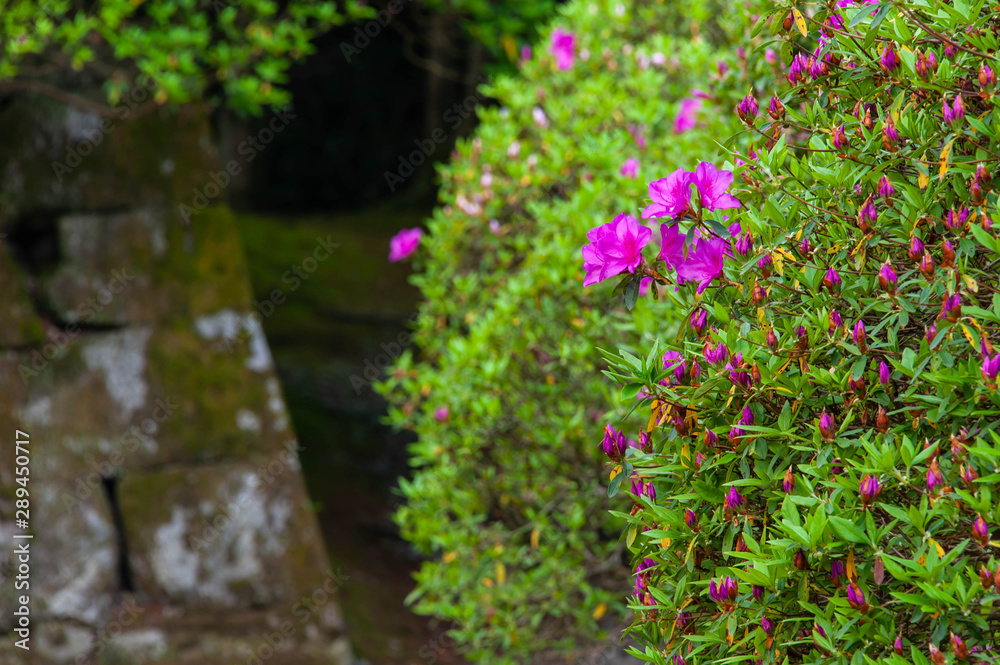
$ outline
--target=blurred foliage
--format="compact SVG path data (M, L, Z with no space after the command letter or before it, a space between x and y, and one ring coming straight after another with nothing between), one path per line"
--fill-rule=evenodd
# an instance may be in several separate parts
M568 652L597 640L622 616L621 587L627 575L617 534L622 522L608 515L609 504L600 475L605 463L592 427L603 420L611 398L596 349L637 333L678 325L678 315L662 303L643 301L631 317L606 302L612 286L581 290L580 240L591 227L630 206L646 191L644 183L619 173L627 157L638 158L642 176L665 175L665 164L689 163L692 155L716 149L707 136L724 136L734 129L734 93L716 94L738 71L737 59L697 36L699 26L671 3L592 1L566 4L554 25L576 34L575 65L560 71L548 51L548 31L519 76L502 76L485 89L500 104L480 111L481 124L473 138L459 142L453 163L440 167L441 199L416 257L419 272L411 278L424 294L413 348L404 351L379 389L391 402L390 420L395 426L415 430L420 440L412 446L413 479L400 485L408 503L396 515L405 537L427 556L412 597L418 611L453 622L452 634L471 658L499 663L524 662L539 653ZM674 133L675 116L695 85L704 91L698 132ZM729 59L729 68L718 68L719 58Z
M335 2L244 0L229 2L222 0L100 0L92 3L79 0L5 0L0 7L0 89L4 81L48 81L63 68L88 73L103 83L110 105L129 99L138 85L148 90L156 102L226 101L237 112L258 114L262 106L283 105L290 99L283 87L290 64L312 52L311 39L348 19L372 15L372 11L351 0L342 8Z
M475 39L479 41L495 55L513 63L519 56L522 45L532 43L538 35L538 30L564 0L508 0L501 2L486 0L428 0L426 4L431 10L455 13L462 17L461 26Z

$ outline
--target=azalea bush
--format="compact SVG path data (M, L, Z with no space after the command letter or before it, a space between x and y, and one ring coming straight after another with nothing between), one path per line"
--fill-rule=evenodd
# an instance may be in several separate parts
M499 103L480 111L480 126L470 140L460 141L450 164L440 168L441 204L423 229L407 229L392 242L389 259L413 262L413 281L424 293L412 347L403 349L378 389L390 400L390 422L418 435L412 447L413 476L400 485L405 504L396 515L402 534L426 556L411 600L416 611L450 621L452 637L468 657L493 663L523 662L560 652L571 655L620 626L625 607L620 591L630 572L618 534L623 523L607 509L625 505L624 497L608 500L600 475L605 459L592 440L592 430L616 404L599 370L603 363L596 349L679 321L679 313L665 301L642 300L630 316L609 300L612 284L580 292L579 236L643 194L645 174L713 148L713 139L735 130L739 124L729 111L746 87L741 59L724 44L693 36L712 10L709 4L683 15L676 3L607 1L570 2L513 76L500 77L482 91ZM636 293L652 289L650 279Z
M627 495L632 508L618 511L633 566L631 634L644 645L635 655L654 663L929 663L1000 662L1000 502L994 486L1000 477L1000 354L992 342L1000 332L1000 239L995 226L1000 135L996 122L999 14L984 2L841 2L806 5L770 4L744 37L752 86L730 112L744 124L727 143L729 158L705 155L695 167L683 161L651 175L647 199L635 198L613 219L591 229L583 248L584 284L617 283L631 306L644 279L654 279L682 322L666 328L640 352L607 352L607 377L621 385L621 400L641 418L607 423L602 444L610 474L609 495Z

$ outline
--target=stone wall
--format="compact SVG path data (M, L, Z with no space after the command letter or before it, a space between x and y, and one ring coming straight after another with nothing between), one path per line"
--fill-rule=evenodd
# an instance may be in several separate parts
M244 256L230 210L224 205L195 206L196 192L211 192L212 174L220 170L207 117L200 110L161 111L140 119L105 119L41 98L19 98L0 110L0 329L0 574L0 629L7 635L15 595L11 581L14 520L14 430L31 435L31 653L0 643L0 663L346 663L351 659L335 594L346 580L330 571L300 471L295 439L263 329L251 313L251 294ZM208 201L223 202L223 189Z

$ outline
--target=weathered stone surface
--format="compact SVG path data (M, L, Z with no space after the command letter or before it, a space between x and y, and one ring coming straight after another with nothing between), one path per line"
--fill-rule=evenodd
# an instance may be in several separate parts
M127 475L121 480L120 497L137 587L159 602L195 607L204 605L232 608L287 603L322 582L323 558L315 522L308 505L299 475L299 461L293 444L259 465L242 463Z
M28 296L26 278L22 269L13 259L9 246L5 243L0 242L0 303L3 303L3 323L0 327L0 348L21 347L40 342L44 339L40 320L31 301Z
M90 324L147 324L189 319L210 314L225 308L245 307L251 299L245 261L232 214L225 206L212 206L202 211L194 224L186 224L175 207L146 207L119 214L76 214L59 217L57 224L62 260L57 269L45 282L44 291L49 305L65 322Z
M211 181L210 174L218 170L217 155L206 113L188 110L175 114L164 108L140 118L109 119L41 97L24 96L16 99L0 114L0 133L4 138L4 149L0 154L0 223L28 211L93 210L140 208L157 204L190 204Z

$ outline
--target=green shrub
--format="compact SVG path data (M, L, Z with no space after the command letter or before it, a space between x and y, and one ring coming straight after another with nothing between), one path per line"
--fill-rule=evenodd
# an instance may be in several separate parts
M407 504L396 515L404 536L428 557L417 578L416 611L453 622L452 634L472 658L498 662L526 662L534 652L567 650L602 636L598 620L607 611L604 627L624 609L619 590L627 574L617 536L621 523L608 515L609 502L597 475L605 464L591 428L604 420L610 398L595 349L637 329L656 329L677 320L672 307L648 300L635 309L637 321L604 306L612 287L580 291L580 238L586 229L624 209L645 192L644 182L619 173L627 158L639 159L639 174L652 174L712 147L706 136L723 136L737 127L728 110L737 100L726 85L704 81L724 57L732 66L722 79L728 83L740 73L735 59L701 39L665 34L664 27L689 36L695 27L671 2L571 2L553 25L576 35L576 57L571 69L559 70L548 50L548 33L518 77L501 77L485 90L500 106L480 110L481 124L473 139L461 142L451 164L441 168L442 196L415 257L419 271L412 280L424 293L415 338L419 352L410 349L400 357L379 389L391 401L390 421L419 435L412 449L414 478L400 485ZM697 131L675 134L673 122L693 86L706 91Z
M350 0L340 9L337 3L294 0L283 4L265 0L171 0L101 0L95 3L70 0L11 0L0 14L0 84L12 90L47 91L52 82L37 73L70 66L81 74L79 81L102 81L112 106L128 98L140 74L152 80L151 93L157 102L227 101L232 108L242 112L258 112L262 106L286 104L290 95L283 87L290 64L314 51L310 40L348 18L370 15L371 11Z
M654 261L652 250L635 270L670 284L687 277L677 296L679 311L692 312L676 333L642 354L609 354L610 370L628 404L638 401L652 442L645 450L627 449L612 435L607 446L620 470L609 490L634 486L635 511L618 513L636 571L631 607L637 611L630 632L646 646L640 657L652 663L931 663L1000 661L1000 501L993 493L1000 474L999 352L990 344L1000 330L1000 242L993 224L998 201L993 176L1000 158L1000 136L996 124L999 15L984 3L922 1L815 7L813 15L792 14L786 3L768 9L757 22L748 50L759 93L775 89L782 105L747 100L741 109L759 142L758 157L735 169L738 210L709 205L718 191L658 220L687 240L687 255L667 252L673 267ZM774 81L761 53L770 47L782 52L788 80ZM691 275L700 272L711 282L700 296ZM706 259L716 249L721 273ZM742 226L734 239L726 228L735 221Z

